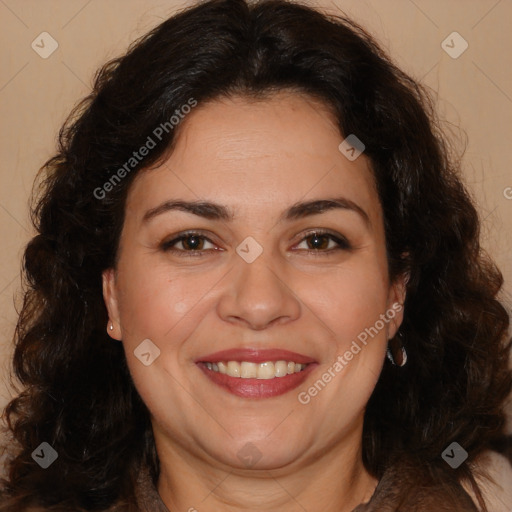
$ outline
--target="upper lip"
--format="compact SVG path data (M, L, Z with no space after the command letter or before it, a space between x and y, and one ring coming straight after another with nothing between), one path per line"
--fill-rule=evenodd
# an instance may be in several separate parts
M315 363L316 361L312 358L292 351L281 349L262 349L240 348L233 348L220 351L199 357L195 361L196 363L201 362L236 361L244 361L258 363L262 363L268 361L276 361L280 360L291 361L302 364Z

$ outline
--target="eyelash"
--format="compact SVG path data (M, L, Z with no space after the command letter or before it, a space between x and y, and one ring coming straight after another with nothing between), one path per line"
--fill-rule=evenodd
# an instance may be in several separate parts
M209 238L196 231L192 231L184 233L177 237L171 240L162 242L160 249L164 252L169 252L177 255L181 257L203 257L207 251L211 251L213 249L193 250L174 249L172 246L188 238L193 237L205 240L213 244L214 244ZM325 250L320 249L314 250L306 250L307 253L316 256L324 256L340 250L351 251L352 247L350 243L344 237L335 235L329 231L318 229L320 230L313 230L305 234L305 236L298 242L301 243L311 236L321 237L326 236L338 244L338 247Z

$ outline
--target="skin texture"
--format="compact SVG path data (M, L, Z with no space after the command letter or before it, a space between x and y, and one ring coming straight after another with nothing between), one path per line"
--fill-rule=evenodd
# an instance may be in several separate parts
M305 406L298 401L298 392L307 390L350 347L353 340L396 303L404 304L404 280L389 283L382 213L368 161L364 154L351 163L337 148L343 139L326 107L307 96L282 91L260 102L241 97L220 99L198 106L183 120L171 158L158 168L139 173L129 191L116 268L103 272L104 296L114 329L107 331L114 340L122 340L134 383L150 411L161 468L158 491L170 511L195 508L201 512L247 510L290 511L308 510L347 511L370 498L377 483L364 469L361 458L361 438L364 409L381 371L388 339L394 336L402 320L401 311ZM232 395L209 381L193 361L212 352L236 347L288 349L314 358L319 364L303 385L281 396L262 399L246 399ZM234 221L211 220L180 211L168 211L143 222L143 215L149 210L171 199L214 201L233 210ZM369 216L369 226L355 210L337 209L295 220L279 222L279 216L296 202L340 196L357 203ZM201 230L203 257L194 257L184 241L173 245L184 257L160 250L161 243L175 238L186 230ZM328 251L337 244L327 236L316 250L308 231L326 229L347 238L353 248ZM147 337L162 350L153 364L144 367L132 352ZM246 263L235 250L247 236L253 237L264 251L253 263ZM250 441L262 456L249 470L236 454Z

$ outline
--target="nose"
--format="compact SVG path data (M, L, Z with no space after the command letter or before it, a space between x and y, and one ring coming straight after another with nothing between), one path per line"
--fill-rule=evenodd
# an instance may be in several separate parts
M301 302L294 292L291 283L286 282L288 273L282 267L278 268L269 261L264 252L255 261L248 263L241 258L236 262L225 290L218 303L218 313L222 319L231 323L243 324L254 330L261 330L273 325L286 323L298 319L301 313Z

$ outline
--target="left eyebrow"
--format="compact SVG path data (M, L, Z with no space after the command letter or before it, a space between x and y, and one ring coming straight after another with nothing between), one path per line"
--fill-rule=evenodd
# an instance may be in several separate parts
M293 205L281 215L279 222L300 219L312 215L320 214L335 209L340 209L352 211L358 214L364 221L368 228L371 226L370 218L366 211L356 203L344 197L336 197L327 199L314 200L306 202L298 202Z
M336 209L340 209L352 211L358 214L369 228L371 224L369 216L365 210L353 201L343 197L335 197L337 198L321 199L296 203L282 213L278 221L279 222L296 220L310 216L321 214L330 210ZM143 222L146 222L158 215L175 210L183 211L211 220L233 221L234 215L232 211L224 206L219 204L207 201L195 201L171 200L165 202L154 208L147 211L143 217Z

